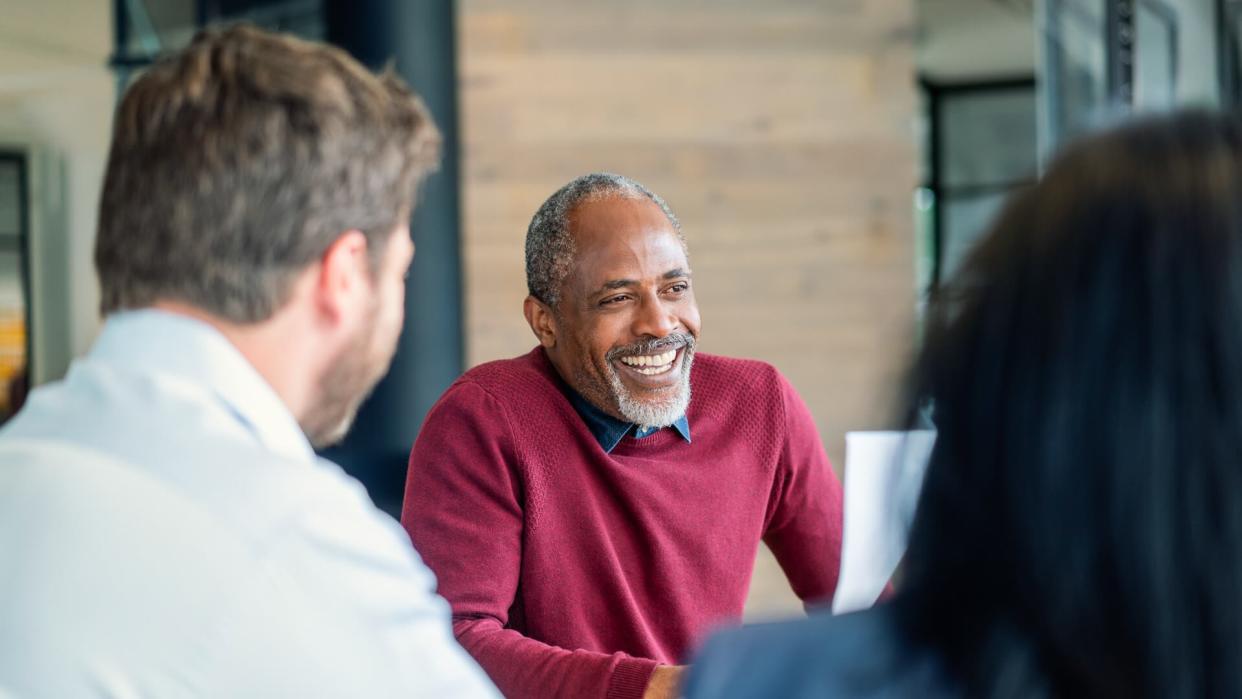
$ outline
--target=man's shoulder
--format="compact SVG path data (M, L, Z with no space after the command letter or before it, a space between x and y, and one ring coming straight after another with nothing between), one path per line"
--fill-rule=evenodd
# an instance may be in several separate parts
M118 613L133 612L176 595L206 603L229 585L219 572L249 568L257 558L250 540L232 535L216 516L180 491L130 462L110 454L64 442L8 438L0 441L0 548L18 573L4 578L0 593L5 605L38 599L72 608L83 589L91 589L92 599L108 601L108 608Z
M451 400L470 393L484 393L491 399L507 406L519 405L543 397L559 395L560 391L551 366L540 348L536 348L527 353L513 358L489 361L471 368L455 381L445 393L444 399Z
M249 444L220 439L211 445L210 454L195 448L195 440L187 440L185 450L180 455L161 448L150 454L117 454L106 445L68 435L54 438L6 434L0 438L0 483L6 484L0 499L18 499L30 506L25 516L33 518L42 513L56 513L57 528L79 528L88 533L97 531L99 521L122 527L131 519L137 522L162 522L161 530L200 530L212 539L231 542L241 552L262 553L269 537L287 527L289 521L310 513L327 501L355 502L364 499L360 485L333 464L321 460L315 464L294 461ZM167 539L170 545L183 546L183 540ZM140 536L142 526L130 533Z
M731 357L700 352L695 354L692 377L693 387L699 395L705 391L728 394L745 394L752 397L762 396L766 398L779 396L788 384L776 367L767 362L754 359Z
M779 375L778 370L770 363L757 359L734 357L702 352L696 352L694 360L694 366L730 378L752 378L762 380L772 380Z
M520 355L508 358L487 361L479 364L466 371L461 378L470 379L481 383L502 381L515 375L526 376L532 375L541 376L546 376L545 366L547 362L540 347L536 347L531 350Z
M117 659L116 670L141 687L159 677L144 671L161 663L186 670L185 681L213 689L204 694L232 694L219 689L238 679L254 690L268 680L284 694L292 686L342 695L356 681L340 664L361 659L367 672L382 668L381 654L369 646L380 634L361 633L358 621L433 615L447 619L447 607L432 594L432 576L422 568L399 527L370 504L360 486L328 463L247 464L266 476L241 484L227 475L240 505L223 511L131 461L101 451L48 440L0 439L0 550L13 572L0 577L0 642L21 640L42 671L21 670L36 683L57 675L70 678L84 659L99 655ZM256 653L286 670L258 677L249 673ZM311 629L291 644L283 644L281 628ZM211 642L225 634L229 642Z
M154 471L149 465L95 448L58 440L0 438L0 548L9 557L28 557L33 564L65 565L65 561L80 561L89 554L114 563L115 573L106 580L133 587L130 575L149 580L212 579L216 570L280 570L292 563L303 569L311 559L333 559L333 565L363 569L369 562L376 571L409 570L413 560L401 530L392 519L375 508L362 485L333 463L320 458L311 463L286 461L275 455L261 463L250 450L220 451L220 461L185 463L186 477ZM38 531L44 540L36 545L16 533ZM213 599L230 586L225 579L213 583ZM188 561L174 567L160 563L188 557Z
M35 504L26 514L53 513L58 526L79 522L92 515L108 514L114 520L134 516L142 510L170 505L182 511L190 501L185 495L129 459L70 439L58 438L35 438L7 433L0 437L0 482L0 498ZM13 514L11 508L5 508L6 513Z

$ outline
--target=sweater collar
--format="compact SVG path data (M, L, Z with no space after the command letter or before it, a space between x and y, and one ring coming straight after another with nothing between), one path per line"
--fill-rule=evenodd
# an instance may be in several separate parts
M635 439L642 439L658 432L662 428L641 428L636 424L615 418L592 404L572 388L566 385L566 393L571 403L601 447L605 453L611 453L626 434L632 434ZM687 417L683 415L670 426L688 443L692 441Z

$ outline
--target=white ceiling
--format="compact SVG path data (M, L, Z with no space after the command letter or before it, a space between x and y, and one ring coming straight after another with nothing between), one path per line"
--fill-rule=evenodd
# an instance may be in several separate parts
M111 5L108 0L3 0L3 19L0 23L0 95L36 91L43 85L59 83L65 76L83 72L95 72L106 67L113 39Z

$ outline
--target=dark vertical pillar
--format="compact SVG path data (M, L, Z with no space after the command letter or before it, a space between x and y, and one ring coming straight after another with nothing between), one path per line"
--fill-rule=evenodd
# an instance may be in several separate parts
M454 3L448 0L409 2L402 0L324 0L326 40L345 49L374 70L391 62L399 74L424 98L444 138L441 168L424 183L410 226L417 252L407 286L406 321L391 370L361 410L354 428L344 443L324 453L364 483L379 506L393 513L400 507L408 452L427 411L447 386L462 372L463 355L461 270L459 236L460 219L456 85Z
M1215 4L1215 19L1217 30L1217 53L1220 102L1223 107L1237 109L1242 103L1242 82L1239 78L1240 69L1239 62L1239 36L1238 31L1239 19L1242 19L1242 4L1234 0L1217 0Z
M113 0L113 18L114 44L113 55L110 62L115 71L116 99L118 103L128 82L128 69L122 65L119 59L129 56L129 19L125 0Z

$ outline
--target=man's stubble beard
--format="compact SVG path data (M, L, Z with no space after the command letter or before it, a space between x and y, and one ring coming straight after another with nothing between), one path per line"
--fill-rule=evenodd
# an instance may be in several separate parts
M320 378L313 408L301 422L301 427L314 448L321 449L340 442L351 428L361 405L388 370L396 348L396 336L388 348L377 346L380 341L376 334L377 313L372 313L368 324L360 328L357 334L343 349Z

